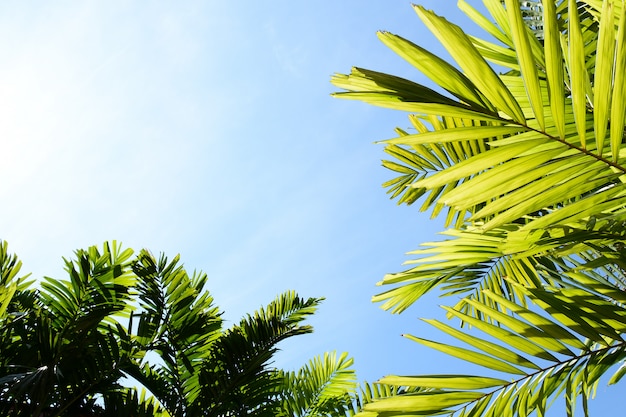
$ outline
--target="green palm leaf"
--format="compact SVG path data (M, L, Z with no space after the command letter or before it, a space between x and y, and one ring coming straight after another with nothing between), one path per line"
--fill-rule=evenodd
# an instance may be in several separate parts
M455 307L446 308L449 316L489 336L489 341L435 320L427 321L470 348L411 337L415 341L490 369L513 375L511 381L494 388L462 390L453 378L414 377L413 386L423 384L428 393L377 400L364 406L364 415L448 414L458 416L512 416L543 415L552 399L564 394L569 416L579 395L584 407L599 377L624 360L624 297L626 262L624 251L626 212L624 135L626 100L624 93L626 17L623 3L605 0L543 2L543 21L532 21L516 0L487 0L483 3L491 16L483 16L462 0L459 7L495 40L466 36L459 27L417 5L414 10L440 41L458 66L450 64L408 40L383 32L380 39L450 95L429 100L428 94L401 90L412 85L406 80L385 91L380 82L361 83L365 71L332 78L335 85L346 90L336 96L378 103L371 99L392 93L396 101L385 101L385 106L415 113L409 117L416 133L397 130L397 137L384 141L389 159L382 163L397 176L384 184L393 198L410 205L422 200L420 208L438 216L447 208L445 238L410 253L409 270L385 276L380 284L393 287L373 298L385 308L400 313L433 288L441 288L442 294L463 296ZM497 75L487 61L504 66L508 73ZM610 381L617 382L626 372L622 365ZM396 378L383 381L411 385L410 379ZM387 79L384 74L375 73L377 81ZM428 90L420 84L415 92Z
M493 70L486 62L475 48L470 40L459 27L451 23L420 6L415 6L415 10L425 24L437 37L459 65L466 75L495 107L504 112L515 121L523 123L525 119L517 102L513 96Z
M346 417L352 417L356 415L360 417L369 417L377 416L378 413L371 411L363 411L368 404L380 401L387 398L429 391L430 389L417 386L407 386L390 384L380 381L375 383L363 383L359 384L359 389L357 394L353 397L353 401L351 407L346 413ZM382 380L386 380L394 377L389 377Z
M610 135L611 149L614 163L620 160L620 150L623 142L626 111L626 96L623 88L620 88L626 81L625 75L626 71L626 7L622 6L619 21L619 28L616 35L615 60L613 88L610 106L611 110L610 115ZM619 2L616 6L619 7Z
M294 292L286 292L279 296L265 307L246 317L237 325L221 334L208 348L208 357L198 369L198 383L202 388L193 405L189 407L189 412L198 414L210 410L209 415L221 415L229 410L238 410L242 413L253 413L257 415L271 415L281 408L281 393L288 392L291 388L287 381L270 366L270 361L278 349L278 344L285 339L298 335L310 333L313 327L303 324L301 322L314 313L321 299L314 298L302 299Z
M543 98L539 83L537 68L537 64L531 50L531 39L536 42L536 38L531 34L528 33L529 29L523 19L518 0L506 0L506 6L509 20L511 26L514 44L514 48L518 51L521 73L532 109L535 117L541 130L545 130Z
M120 338L124 336L114 317L129 311L127 304L130 299L129 286L133 282L130 273L128 260L132 252L121 248L115 242L103 246L102 250L94 247L76 253L77 260L65 262L70 281L48 279L42 286L42 292L30 291L18 284L17 304L10 306L11 313L1 327L5 343L2 348L2 359L0 365L0 382L2 389L0 408L6 413L13 407L25 407L24 412L38 415L45 410L52 409L57 416L69 410L89 409L93 407L93 397L115 386L123 375L122 368L129 360L126 351L119 349Z
M599 119L580 114L580 102L587 103L589 73L586 67L575 70L573 62L587 59L587 52L576 54L565 61L559 61L566 56L555 42L556 31L561 31L562 23L554 21L546 23L546 41L550 50L547 58L539 56L529 47L528 34L522 29L518 14L509 9L510 16L516 23L507 25L502 31L505 37L513 27L517 28L511 47L524 44L515 50L521 58L547 69L548 84L539 77L536 84L532 65L526 64L528 77L506 76L506 88L525 112L521 126L509 125L468 116L455 123L449 123L449 114L441 113L438 121L428 118L431 127L412 117L418 133L414 135L403 134L386 142L392 144L388 151L399 162L385 161L384 165L402 175L387 183L392 195L409 204L421 197L426 197L421 209L433 208L435 216L446 206L450 208L446 223L460 227L467 218L465 213L472 213L466 227L474 226L486 230L514 225L527 233L537 230L554 230L558 236L558 227L577 227L588 222L599 206L603 213L617 213L625 203L618 178L625 172L625 168L604 158L606 152L616 153L599 141L600 149L585 142L586 133ZM417 7L418 13L449 47L454 57L461 59L461 49L469 56L470 47L463 43L452 45L458 30L455 26ZM426 51L394 35L382 34L384 41L436 81L445 77L419 61L418 57L430 57ZM450 70L450 79L457 78L465 88L444 86L464 102L478 102L477 96L472 96L472 85L478 85L464 66L464 78ZM579 86L574 88L571 100L563 97L563 85L572 85L568 80L558 82L564 64ZM479 89L496 108L503 108L504 104L493 99L504 84L495 84ZM493 3L488 8L497 14L496 21L502 23L506 17L500 6ZM541 111L546 115L546 129L532 121ZM467 57L466 66L475 71L485 65ZM572 30L577 33L583 25L589 25L589 19L577 19ZM573 52L583 39L573 39L564 41ZM433 57L423 61L436 63L435 69L446 65ZM432 114L432 108L428 107L418 112ZM596 59L596 66L606 73L603 65ZM570 13L574 18L579 12L575 6ZM540 58L550 60L549 65L536 61ZM548 6L547 17L557 11ZM352 90L350 83L337 85ZM399 298L405 297L412 291L405 291ZM603 30L608 33L610 26L604 25ZM537 110L540 100L543 111ZM599 45L599 52L607 48ZM601 53L600 58L611 54Z
M339 356L333 353L322 356L316 357L298 371L286 373L282 377L286 379L286 384L293 387L283 399L283 412L285 416L294 416L343 415L348 411L352 399L352 395L356 388L356 375L352 368L353 360L344 353Z
M391 398L364 407L365 411L394 415L415 414L496 415L512 403L517 405L510 410L512 416L527 416L534 411L545 412L547 398L560 394L565 387L574 395L589 397L600 376L614 364L626 357L626 344L619 335L626 325L626 310L608 301L599 300L595 293L580 287L576 289L523 289L531 301L550 310L557 310L560 314L553 315L559 322L549 321L542 315L501 299L508 309L507 315L477 301L472 301L475 306L492 317L493 325L475 320L471 324L478 323L477 329L497 338L498 342L485 342L484 337L471 335L434 320L427 321L461 342L468 343L474 350L409 336L413 340L467 361L511 375L512 379L471 376L464 378L452 375L434 375L385 378L380 382L435 389L427 394L405 396L401 399ZM535 355L540 362L532 365L513 352L517 350ZM561 348L564 339L581 350L577 354ZM594 327L593 341L588 340L589 328L581 323L588 320ZM458 309L448 309L452 314L461 318L467 317ZM601 335L609 326L615 329L612 334ZM616 378L622 376L623 372L616 374Z

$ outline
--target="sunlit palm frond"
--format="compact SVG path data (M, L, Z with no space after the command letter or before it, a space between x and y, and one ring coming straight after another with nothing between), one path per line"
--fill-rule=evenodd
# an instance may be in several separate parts
M506 9L499 1L488 1L487 5L497 24L488 23L462 1L466 13L499 39L515 56L520 69L494 79L474 40L467 38L458 27L420 7L415 8L424 22L438 37L456 61L462 72L402 38L385 33L380 36L386 44L457 99L456 105L439 97L428 102L428 95L409 92L410 82L396 83L392 89L382 88L385 75L376 73L368 82L358 84L369 72L358 70L345 78L337 75L332 82L348 91L337 96L368 100L391 91L403 102L395 108L427 115L428 125L413 115L415 135L400 131L397 138L389 140L388 152L397 161L385 161L384 165L402 175L386 184L392 194L408 204L423 197L423 209L432 207L437 215L445 205L449 208L447 224L469 231L489 231L515 224L521 234L531 235L538 230L549 234L530 241L521 251L546 251L550 240L562 239L564 228L585 229L593 217L620 217L626 204L624 153L622 147L625 100L621 95L621 62L626 56L620 45L626 19L607 19L617 24L600 24L601 41L594 39L589 29L595 22L586 8L574 2L544 5L544 53L536 52L537 41L527 26L516 1L508 1ZM556 14L568 12L566 27ZM601 82L595 74L596 70L603 74ZM464 114L452 114L461 107ZM604 132L612 139L603 141ZM587 140L593 134L597 140Z
M491 320L478 320L463 313L460 308L446 308L449 314L469 324L483 335L462 331L437 320L426 321L469 347L456 346L407 335L411 340L488 369L506 375L499 378L479 376L435 375L383 378L382 383L428 388L432 391L408 394L365 405L364 410L387 416L404 415L408 413L433 415L444 414L459 416L498 416L506 408L511 416L527 416L536 411L544 413L552 398L564 393L568 399L568 413L572 413L576 397L589 398L601 375L626 358L626 342L622 336L626 331L626 310L607 296L598 297L598 292L609 293L613 288L594 283L593 291L579 284L575 287L530 289L514 284L539 310L527 308L487 291L485 296L507 307L507 313L499 311L482 302L466 300ZM619 369L613 380L620 379L624 372Z
M605 147L601 141L588 150L586 138L587 125L586 108L584 114L580 113L580 103L585 103L589 100L586 81L579 89L569 78L592 79L593 72L604 60L599 60L591 70L569 68L577 61L586 62L587 55L583 52L574 54L569 61L562 59L577 50L572 46L565 50L560 49L551 55L551 59L560 61L550 67L557 70L565 65L566 73L552 71L537 73L536 68L546 68L546 62L540 62L527 44L531 43L518 11L509 7L510 19L518 33L517 49L513 49L519 59L526 59L528 69L519 76L501 76L492 80L492 71L459 28L439 17L418 7L417 11L427 25L435 32L464 71L465 75L437 58L437 66L425 68L425 53L421 48L393 35L385 34L381 36L392 49L432 77L434 81L459 99L456 105L484 113L488 113L480 102L486 100L476 92L492 98L487 101L499 111L498 122L502 129L501 137L490 140L489 146L511 150L511 160L486 160L484 166L475 166L474 174L498 165L513 162L519 165L525 164L513 156L520 154L524 146L537 146L547 142L556 142L550 149L554 153L560 148L561 152L547 160L559 159L565 164L564 155L574 158L585 155L589 158L582 163L602 162L604 169L614 168L623 173L623 169L606 160L607 153L616 157L620 153ZM384 74L376 74L371 83L362 83L359 87L359 76L370 74L362 69L349 76L336 76L332 82L351 91L336 94L340 97L362 98L365 93L373 95L387 93L391 90L405 102L411 102L413 109L406 109L404 104L397 108L423 114L435 114L441 117L448 115L443 112L436 113L429 105L455 106L443 98L427 100L429 95L415 93L427 87L419 86L419 90L411 90L412 83L396 83L393 88L385 88L384 83L375 81L385 79ZM423 135L404 135L396 140L395 144L443 142L452 142L461 132L449 126L446 131ZM438 181L424 179L420 185L440 186L446 180L459 180L461 170L455 167L457 175L439 175ZM487 134L493 126L473 129L468 135L484 138L496 136ZM594 113L594 124L603 126L607 125L607 117ZM567 99L563 86L568 86L572 99ZM541 154L547 156L545 149L531 154L537 157ZM618 55L609 55L605 61L613 62ZM561 33L549 34L546 41L550 44L551 38ZM474 121L481 120L466 114L466 118ZM608 77L612 86L619 80ZM562 74L569 75L568 79L556 78ZM447 72L437 71L446 64ZM551 118L548 124L544 119L544 115ZM455 85L450 83L453 79L458 79ZM530 171L534 166L528 165L526 170Z
M45 310L49 311L59 332L71 332L109 321L109 316L118 315L124 316L129 313L130 289L134 284L134 277L130 268L129 258L132 254L132 250L121 251L115 242L111 247L107 242L103 247L102 253L97 247L92 247L87 250L80 250L76 252L76 260L64 260L70 280L62 280L46 277L42 283L41 299Z
M349 75L335 74L332 79L333 85L350 91L334 93L335 97L362 101L379 106L422 114L430 114L464 118L476 120L496 121L500 120L496 114L478 107L473 107L458 102L440 94L431 89L405 79L374 71L354 67Z
M353 360L345 353L338 356L333 352L314 358L297 372L282 373L287 385L292 387L283 398L283 415L297 417L328 415L336 416L345 414L349 409L356 386L356 374L352 368Z
M356 69L349 75L333 77L333 83L346 91L336 95L413 113L415 133L397 130L398 137L386 141L388 154L395 158L382 164L400 175L385 184L392 196L409 205L421 198L423 210L432 208L435 216L448 207L446 240L426 244L426 248L411 252L410 270L386 276L381 283L395 287L374 298L386 308L401 312L434 287L465 297L446 313L486 335L481 338L433 319L428 322L470 348L410 337L418 342L511 377L500 380L452 376L393 377L382 382L430 388L424 392L402 395L367 404L364 415L448 414L457 416L500 415L526 416L534 411L542 416L550 400L563 393L570 416L578 395L584 405L599 377L624 360L625 313L623 292L625 281L624 230L626 207L626 155L624 75L626 71L626 8L623 3L606 0L540 2L484 0L489 16L483 16L463 0L458 4L467 15L496 40L467 36L459 27L417 5L414 10L456 62L450 65L422 48L393 34L381 33L380 39L445 92L435 97L426 87L371 71ZM507 72L498 75L488 62L496 63ZM626 373L623 365L610 381L615 382ZM486 385L477 390L471 384Z
M15 254L8 253L8 242L0 240L0 285L6 286L14 283L21 286L19 287L23 289L29 284L24 281L30 274L20 277L18 277L22 264Z
M374 297L374 301L384 302L381 307L399 313L409 307L424 294L439 287L442 295L466 296L481 299L481 290L490 290L512 300L521 300L508 282L514 282L530 287L550 284L555 277L576 270L603 267L605 276L611 275L610 281L624 285L624 272L626 268L621 241L625 240L623 223L613 217L595 221L580 229L568 228L556 228L550 231L539 230L532 232L518 229L516 224L487 231L467 231L450 229L441 234L449 238L441 241L423 243L424 248L410 252L414 259L406 263L412 267L402 272L386 275L379 285L395 287Z
M552 283L552 275L540 273L545 269L544 264L552 264L553 259L548 249L553 248L563 251L564 241L560 239L550 243L543 242L538 251L533 245L534 236L523 234L510 234L511 230L516 230L516 224L484 232L473 232L450 229L442 233L450 239L434 242L423 243L424 248L409 253L417 258L407 262L412 267L403 272L386 275L379 285L387 285L396 287L374 297L374 301L384 302L381 306L396 313L404 311L424 294L439 287L443 296L460 296L474 298L484 301L483 290L489 290L508 299L523 302L523 298L510 283L518 283L530 288Z
M346 417L352 417L356 415L360 417L373 417L378 415L378 413L369 411L364 411L364 408L369 404L385 400L391 397L402 396L422 392L430 391L433 389L414 386L404 386L385 383L380 382L370 383L364 382L359 384L358 391L354 398L351 406L346 413Z
M32 303L32 292L28 289L32 282L27 280L30 274L19 276L22 264L16 255L9 253L8 246L8 242L0 240L0 321L6 312L12 313L14 318L24 307L20 304L29 305ZM12 318L7 319L12 321Z
M439 172L450 169L454 165L471 157L487 151L487 142L489 138L517 130L515 127L492 125L460 118L446 117L440 119L433 116L420 117L413 115L409 117L413 127L417 133L413 134L397 129L399 137L385 141L388 145L384 150L391 156L395 158L397 162L387 160L383 161L383 166L402 175L385 183L384 186L389 188L392 198L399 197L399 203L411 204L421 197L426 196L420 210L425 211L432 208L434 217L446 206L439 201L446 195L454 190L455 186L469 178L460 178L456 181L437 187L428 188L417 185L422 180ZM476 207L467 206L462 208L449 207L445 225L455 224L460 226L472 212L476 211ZM442 131L448 132L454 137L447 141L436 141ZM427 136L433 136L436 140L428 141ZM485 129L475 129L481 126Z

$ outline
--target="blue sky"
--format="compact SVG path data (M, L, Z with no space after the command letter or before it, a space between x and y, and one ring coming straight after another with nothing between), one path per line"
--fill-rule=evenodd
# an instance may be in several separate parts
M400 337L401 332L437 338L417 317L442 317L432 296L399 317L382 311L369 300L379 289L373 285L386 273L400 271L407 252L434 238L441 225L413 208L399 207L388 198L380 185L392 176L381 167L382 147L372 142L392 137L394 126L408 127L407 115L331 98L330 75L359 66L404 76L425 83L425 79L377 41L376 30L395 32L436 52L441 52L406 1L388 0L307 2L279 0L270 2L130 2L7 2L0 4L0 128L3 152L0 167L0 235L35 276L63 277L61 257L71 255L72 250L115 239L130 247L181 255L187 268L208 272L211 291L230 322L270 301L277 293L294 288L303 296L327 297L312 323L316 333L286 343L276 364L295 369L315 355L331 350L348 351L355 359L359 379L371 381L390 373L468 372L457 363ZM450 0L419 2L467 28L467 21ZM599 403L618 390L600 387Z

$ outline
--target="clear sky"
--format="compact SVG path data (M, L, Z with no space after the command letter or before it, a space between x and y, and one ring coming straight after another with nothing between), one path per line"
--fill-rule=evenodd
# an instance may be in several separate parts
M0 236L34 276L63 277L61 256L70 256L73 250L115 239L129 247L181 255L186 268L204 270L210 277L209 289L231 323L268 302L281 292L292 288L304 296L325 296L326 300L312 321L316 333L286 342L276 364L292 370L323 351L348 351L355 359L359 379L372 381L384 375L474 371L399 336L403 332L440 339L417 317L443 317L432 296L400 316L391 315L369 301L380 290L374 285L385 273L401 271L406 252L433 238L442 226L414 207L399 207L386 196L381 184L393 176L379 165L384 153L374 141L393 137L393 127L408 127L407 115L331 98L330 75L359 66L427 82L422 76L388 50L376 38L377 29L397 33L436 52L441 51L405 0L331 1L276 0L267 2L227 1L146 2L116 1L1 2L0 16ZM418 2L471 30L452 0ZM593 409L616 412L610 401L620 387L601 388Z

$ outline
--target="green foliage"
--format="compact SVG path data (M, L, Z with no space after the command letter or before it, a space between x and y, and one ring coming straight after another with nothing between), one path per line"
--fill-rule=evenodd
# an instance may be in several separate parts
M114 242L76 252L75 260L64 260L69 279L44 278L38 290L18 275L21 264L2 241L0 251L0 415L65 416L80 415L109 416L267 416L284 415L296 405L304 404L312 413L298 415L344 415L350 404L355 385L351 359L345 355L326 354L323 359L316 358L296 374L276 369L270 364L281 340L312 332L312 327L302 322L315 312L322 299L302 299L293 291L281 294L266 307L258 310L230 328L224 329L219 308L206 290L207 276L201 272L188 274L177 256L170 261L163 255L157 258L144 249L135 258L131 249L123 250Z
M490 17L482 15L463 0L458 6L493 39L468 36L462 29L421 6L414 7L420 19L440 41L456 63L448 63L402 37L386 32L378 34L384 44L431 79L445 94L401 78L355 67L348 75L336 74L331 81L344 90L335 96L409 112L412 131L396 130L398 137L383 141L391 158L382 164L398 176L384 184L392 198L409 205L421 200L420 210L445 216L444 240L426 243L413 253L410 269L385 276L380 284L391 288L373 298L385 308L400 314L433 288L462 299L454 305L444 307L450 320L458 320L459 327L436 320L425 321L456 339L459 344L447 344L408 335L409 339L478 365L503 377L440 375L384 378L381 383L425 389L371 401L363 406L363 415L529 416L532 412L542 416L554 398L564 395L568 417L572 415L579 397L586 415L588 402L600 378L618 367L609 383L615 383L624 375L626 316L625 277L626 172L624 75L626 71L626 8L621 1L597 0L531 2L483 0ZM497 75L494 65L505 70ZM544 18L537 24L538 12Z
M1 351L0 358L0 409L4 415L10 415L13 409L36 416L54 409L53 415L90 408L95 393L114 393L118 388L117 382L123 375L123 368L129 361L128 353L120 348L118 341L122 336L117 319L127 313L131 298L129 289L132 278L127 268L131 251L120 251L118 246L105 244L102 251L94 247L86 251L77 251L75 261L65 261L70 280L62 281L46 278L40 291L24 287L22 278L17 278L14 272L2 272L2 276L12 280L3 283L18 288L8 306L0 328ZM17 262L2 263L17 272ZM3 252L6 260L6 243Z
M352 399L351 395L354 391L355 383L355 374L351 367L354 361L344 353L337 358L335 354L326 353L323 357L316 357L297 372L282 373L286 385L294 387L284 398L283 415L296 417L342 415L347 411Z

